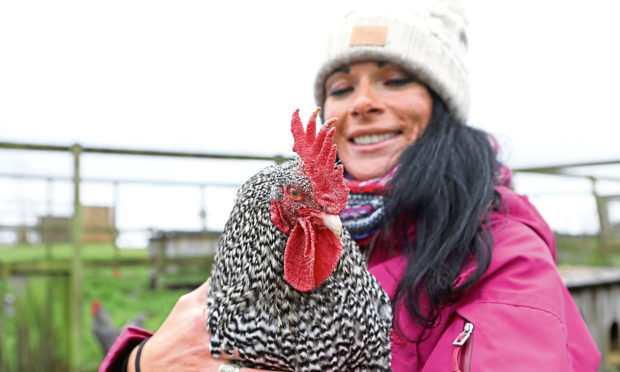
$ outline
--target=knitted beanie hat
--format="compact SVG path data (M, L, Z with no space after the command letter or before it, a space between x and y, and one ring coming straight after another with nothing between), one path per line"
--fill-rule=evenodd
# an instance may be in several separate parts
M355 12L349 14L332 30L322 52L319 69L316 75L314 89L316 103L321 107L325 101L325 80L336 68L356 62L379 60L391 62L400 66L438 94L458 121L466 123L469 109L469 91L467 75L466 56L467 41L466 32L467 21L463 10L455 0L436 0L432 3L422 2L413 9L400 12L391 11Z

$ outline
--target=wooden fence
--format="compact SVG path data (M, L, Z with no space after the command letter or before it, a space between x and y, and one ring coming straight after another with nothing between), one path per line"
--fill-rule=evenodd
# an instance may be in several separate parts
M83 154L88 153L119 155L208 159L233 160L253 160L270 161L281 163L287 159L282 156L262 156L231 154L199 153L146 150L120 149L93 147L84 147L78 144L71 146L63 146L5 142L0 142L0 148L18 150L63 152L70 153L73 159L73 212L70 235L73 248L71 261L62 262L4 265L1 272L3 278L0 288L7 288L7 278L11 275L18 272L27 275L41 274L47 275L60 273L68 278L68 302L67 311L69 322L67 323L69 371L82 371L82 337L83 333L82 328L84 323L82 318L83 296L82 283L85 263L82 258L83 236L83 214L81 200L81 184L83 180L81 174L81 158ZM140 265L151 264L151 260L139 261L126 261L122 264L135 264ZM0 361L5 349L0 339ZM4 322L0 319L0 331L3 331Z
M597 184L601 181L607 181L620 182L620 177L600 176L595 177L590 175L585 175L570 173L576 169L605 166L620 165L620 160L614 160L610 161L603 161L576 163L550 166L544 166L513 169L514 174L520 173L541 174L553 175L572 178L589 179L591 183L591 192L596 204L598 217L599 227L598 238L599 236L599 247L602 249L607 249L609 240L614 233L610 220L608 209L609 203L614 200L620 200L620 195L601 195L598 190Z
M620 268L565 267L561 267L561 272L563 279L580 311L594 340L602 354L601 364L599 368L599 372L606 372L617 371L620 366L620 335L619 331L620 319Z

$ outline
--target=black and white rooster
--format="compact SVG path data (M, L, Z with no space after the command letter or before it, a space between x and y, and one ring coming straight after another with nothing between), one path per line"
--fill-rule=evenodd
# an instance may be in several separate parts
M207 296L208 317L207 326L210 336L211 353L217 356L223 351L230 355L237 350L244 366L266 369L305 371L390 371L390 337L392 318L390 301L378 282L368 271L364 260L346 229L342 229L338 215L345 206L349 191L344 183L342 165L336 165L336 147L333 142L335 120L327 121L316 134L317 109L312 116L305 132L297 110L293 116L291 127L297 159L269 167L250 178L239 190L234 206L221 238L214 262L211 281Z

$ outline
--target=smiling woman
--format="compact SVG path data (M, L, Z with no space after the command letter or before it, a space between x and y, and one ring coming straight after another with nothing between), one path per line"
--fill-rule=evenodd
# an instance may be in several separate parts
M496 160L495 142L488 134L468 126L469 90L465 60L467 41L464 14L457 1L436 1L407 12L350 13L332 32L322 55L323 59L315 80L316 104L323 105L326 118L338 117L335 139L350 189L349 200L341 218L368 259L368 266L391 298L395 316L391 365L393 371L538 370L542 364L555 371L596 371L600 356L573 301L563 285L555 266L555 248L552 232L533 206L510 189L510 171Z
M380 62L353 63L350 67L338 69L327 78L325 88L327 97L325 103L325 118L338 117L335 140L341 160L346 164L348 173L358 179L368 179L383 175L393 166L403 150L420 136L428 124L432 110L432 99L426 87L412 78L408 73L395 64Z

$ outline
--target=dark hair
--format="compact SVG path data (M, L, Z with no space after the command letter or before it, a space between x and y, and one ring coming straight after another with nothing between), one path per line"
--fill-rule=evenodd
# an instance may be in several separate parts
M437 95L431 91L433 99L433 110L431 119L422 136L402 152L399 161L399 167L390 183L393 192L385 198L386 216L384 234L385 241L398 246L407 260L407 268L398 285L393 302L395 318L402 303L410 316L427 330L438 324L440 312L443 307L455 302L484 274L490 263L493 243L488 216L489 212L501 202L501 198L494 188L494 176L498 165L495 153L486 133L457 122ZM473 274L458 284L459 275L467 263L476 263L476 268ZM427 332L422 332L413 342L423 341ZM415 235L407 228L411 223L415 223ZM406 338L399 325L395 321L395 329Z

